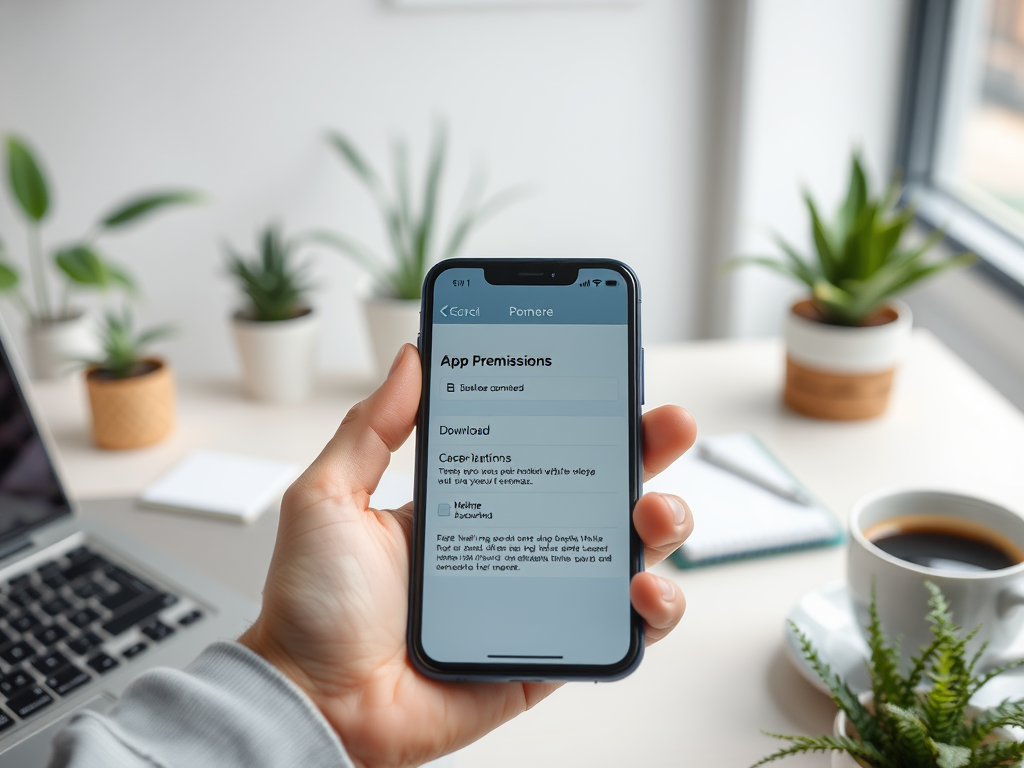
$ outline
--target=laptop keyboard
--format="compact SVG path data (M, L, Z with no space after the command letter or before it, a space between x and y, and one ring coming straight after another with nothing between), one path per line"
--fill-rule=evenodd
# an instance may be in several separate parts
M83 545L14 577L0 587L0 702L0 733L8 729L141 654L204 617L201 609Z

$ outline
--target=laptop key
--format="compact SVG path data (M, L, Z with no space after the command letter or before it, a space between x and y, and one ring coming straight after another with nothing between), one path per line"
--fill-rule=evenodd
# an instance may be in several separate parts
M41 627L33 631L33 635L39 643L48 647L65 638L68 636L68 631L57 625L52 625Z
M87 599L93 597L102 598L107 596L107 591L99 584L93 581L86 581L72 589L74 593L78 598Z
M7 634L0 630L0 646L5 645L12 640Z
M76 563L84 560L95 554L85 546L83 545L71 550L66 553L67 558L73 563Z
M104 570L104 574L108 578L124 587L129 588L139 593L155 591L156 588L151 584L143 580L121 567L114 565L109 565Z
M35 685L37 681L31 674L20 668L15 668L0 678L0 694L7 698L11 697L30 685Z
M47 614L52 617L59 615L71 609L72 605L68 601L61 597L57 597L41 605L41 609Z
M89 667L101 674L103 674L118 666L120 662L105 653L101 652L87 661Z
M33 661L31 665L44 674L50 674L70 663L61 652L52 652Z
M8 623L16 630L22 633L26 633L41 623L39 619L30 612L25 611L18 615L8 619Z
M19 589L31 585L31 574L25 573L14 577L8 580L8 584L14 589Z
M189 626L202 618L203 614L200 610L193 610L178 618L178 624L182 626Z
M171 627L164 624L157 619L142 628L141 632L154 641L160 641L173 634L176 631Z
M58 589L67 583L67 581L59 572L43 577L43 583L50 588L54 590Z
M35 587L29 586L13 592L9 595L9 599L16 604L24 608L41 599L41 594Z
M37 573L42 577L48 576L60 570L60 567L56 561L52 560L43 563L36 568Z
M167 607L177 602L177 597L163 593L157 593L151 596L136 601L103 625L103 629L111 635L118 635Z
M123 651L122 654L126 659L130 659L144 651L149 647L145 642L140 642L131 646Z
M122 588L121 590L109 595L101 600L102 605L109 610L116 611L143 596L147 592L139 592L133 589L127 588Z
M76 579L100 569L108 564L106 560L98 555L93 554L85 559L73 563L60 574L68 581L73 581Z
M46 679L46 685L59 695L64 696L92 679L89 674L73 665L68 665L55 672Z
M8 706L18 717L25 719L53 702L53 698L40 687L36 685L15 696L8 700Z
M15 665L35 655L34 649L27 643L23 641L19 641L0 650L0 657L11 665Z
M92 632L87 632L65 643L70 650L77 655L82 656L102 644L101 638Z
M15 724L14 718L9 715L1 710L0 711L0 731L3 731Z
M67 616L67 620L76 627L83 629L101 617L95 610L88 608L84 608L73 613Z

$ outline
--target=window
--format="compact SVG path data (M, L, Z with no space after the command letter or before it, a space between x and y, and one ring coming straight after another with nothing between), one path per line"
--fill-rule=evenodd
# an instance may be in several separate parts
M1024 295L1024 0L915 0L912 13L904 109L897 161L907 174L908 196L918 204L921 217L930 225L946 227L950 238L981 255L991 270Z

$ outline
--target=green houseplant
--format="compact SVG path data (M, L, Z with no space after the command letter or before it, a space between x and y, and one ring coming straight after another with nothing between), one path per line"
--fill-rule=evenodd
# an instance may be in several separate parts
M908 229L916 214L913 205L900 207L901 184L894 180L883 194L873 195L858 154L853 153L846 196L833 219L826 222L811 194L804 192L814 251L809 259L777 234L775 240L784 258L752 257L734 259L732 264L757 264L781 273L807 286L809 296L793 305L786 322L787 372L784 400L792 409L809 416L833 419L858 419L880 415L887 406L893 373L909 337L912 319L909 308L896 297L921 281L952 268L968 265L976 258L967 252L945 258L932 255L944 233L937 229L922 241L912 244Z
M86 380L92 416L93 439L99 447L110 449L132 449L152 444L162 439L172 430L174 422L174 396L173 379L169 365L163 360L147 353L148 345L172 333L167 325L136 332L131 311L126 308L120 313L110 311L105 315L101 329L102 356L89 362L86 374Z
M308 263L295 262L296 242L286 238L278 225L265 226L258 239L258 252L251 257L244 257L227 245L227 267L246 299L245 305L233 315L233 329L243 366L246 391L254 398L274 403L289 403L305 399L311 392L314 378L317 335L319 318L307 301L311 285L308 275Z
M471 233L483 223L521 196L523 190L510 188L485 198L485 180L477 173L471 177L446 236L442 238L439 205L447 151L447 135L444 127L438 126L433 135L419 200L414 200L406 145L401 141L395 144L392 155L394 170L394 188L390 191L382 178L349 138L338 132L331 132L327 139L345 165L373 196L383 220L390 257L385 257L350 236L324 230L308 233L306 240L330 247L352 259L370 273L375 285L364 302L380 373L386 372L397 349L402 343L414 341L417 333L420 292L425 274L436 261L458 256Z
M930 593L928 618L932 626L933 640L911 659L907 674L901 673L899 644L888 639L879 620L876 602L872 600L868 633L871 697L860 699L822 659L807 637L794 624L791 629L799 635L803 654L829 691L841 712L835 734L814 737L768 733L772 737L789 741L789 745L755 763L755 767L787 756L810 752L832 752L851 756L849 764L882 768L995 768L999 766L1019 766L1024 754L1024 744L1011 740L1002 727L1024 727L1024 700L1006 702L984 711L970 706L970 698L992 679L1011 668L1024 664L1024 659L980 673L976 668L986 646L969 655L966 647L981 627L965 633L954 624L949 606L936 584L925 582Z
M71 302L76 291L118 289L134 292L134 282L127 270L103 255L97 243L105 235L116 232L165 207L198 201L198 195L192 191L172 190L147 193L128 199L102 215L94 226L80 238L46 250L41 228L52 212L50 187L41 164L26 141L8 134L4 139L8 185L17 211L25 222L27 239L26 256L29 278L25 281L20 267L15 265L8 250L0 242L0 292L6 293L27 319L31 370L36 378L51 378L73 370L74 360L91 352L95 345L84 320L84 313ZM51 285L51 273L64 284L58 292Z

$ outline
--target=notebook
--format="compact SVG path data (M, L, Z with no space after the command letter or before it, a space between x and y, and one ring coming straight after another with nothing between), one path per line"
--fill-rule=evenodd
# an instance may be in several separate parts
M778 461L758 439L749 433L733 433L709 438L702 442L714 445L716 454L728 456L734 464L741 465L747 475L762 477L770 485L795 488L809 503L793 501L702 458L698 446L644 486L644 491L672 493L685 499L693 512L696 524L692 535L671 558L676 565L687 568L735 559L772 554L809 547L835 545L844 540L842 526L832 513L823 506Z
M145 506L174 511L180 511L211 515L247 522L253 521L269 508L300 473L300 466L291 463L269 459L209 450L198 450L191 453L142 492L139 502Z

